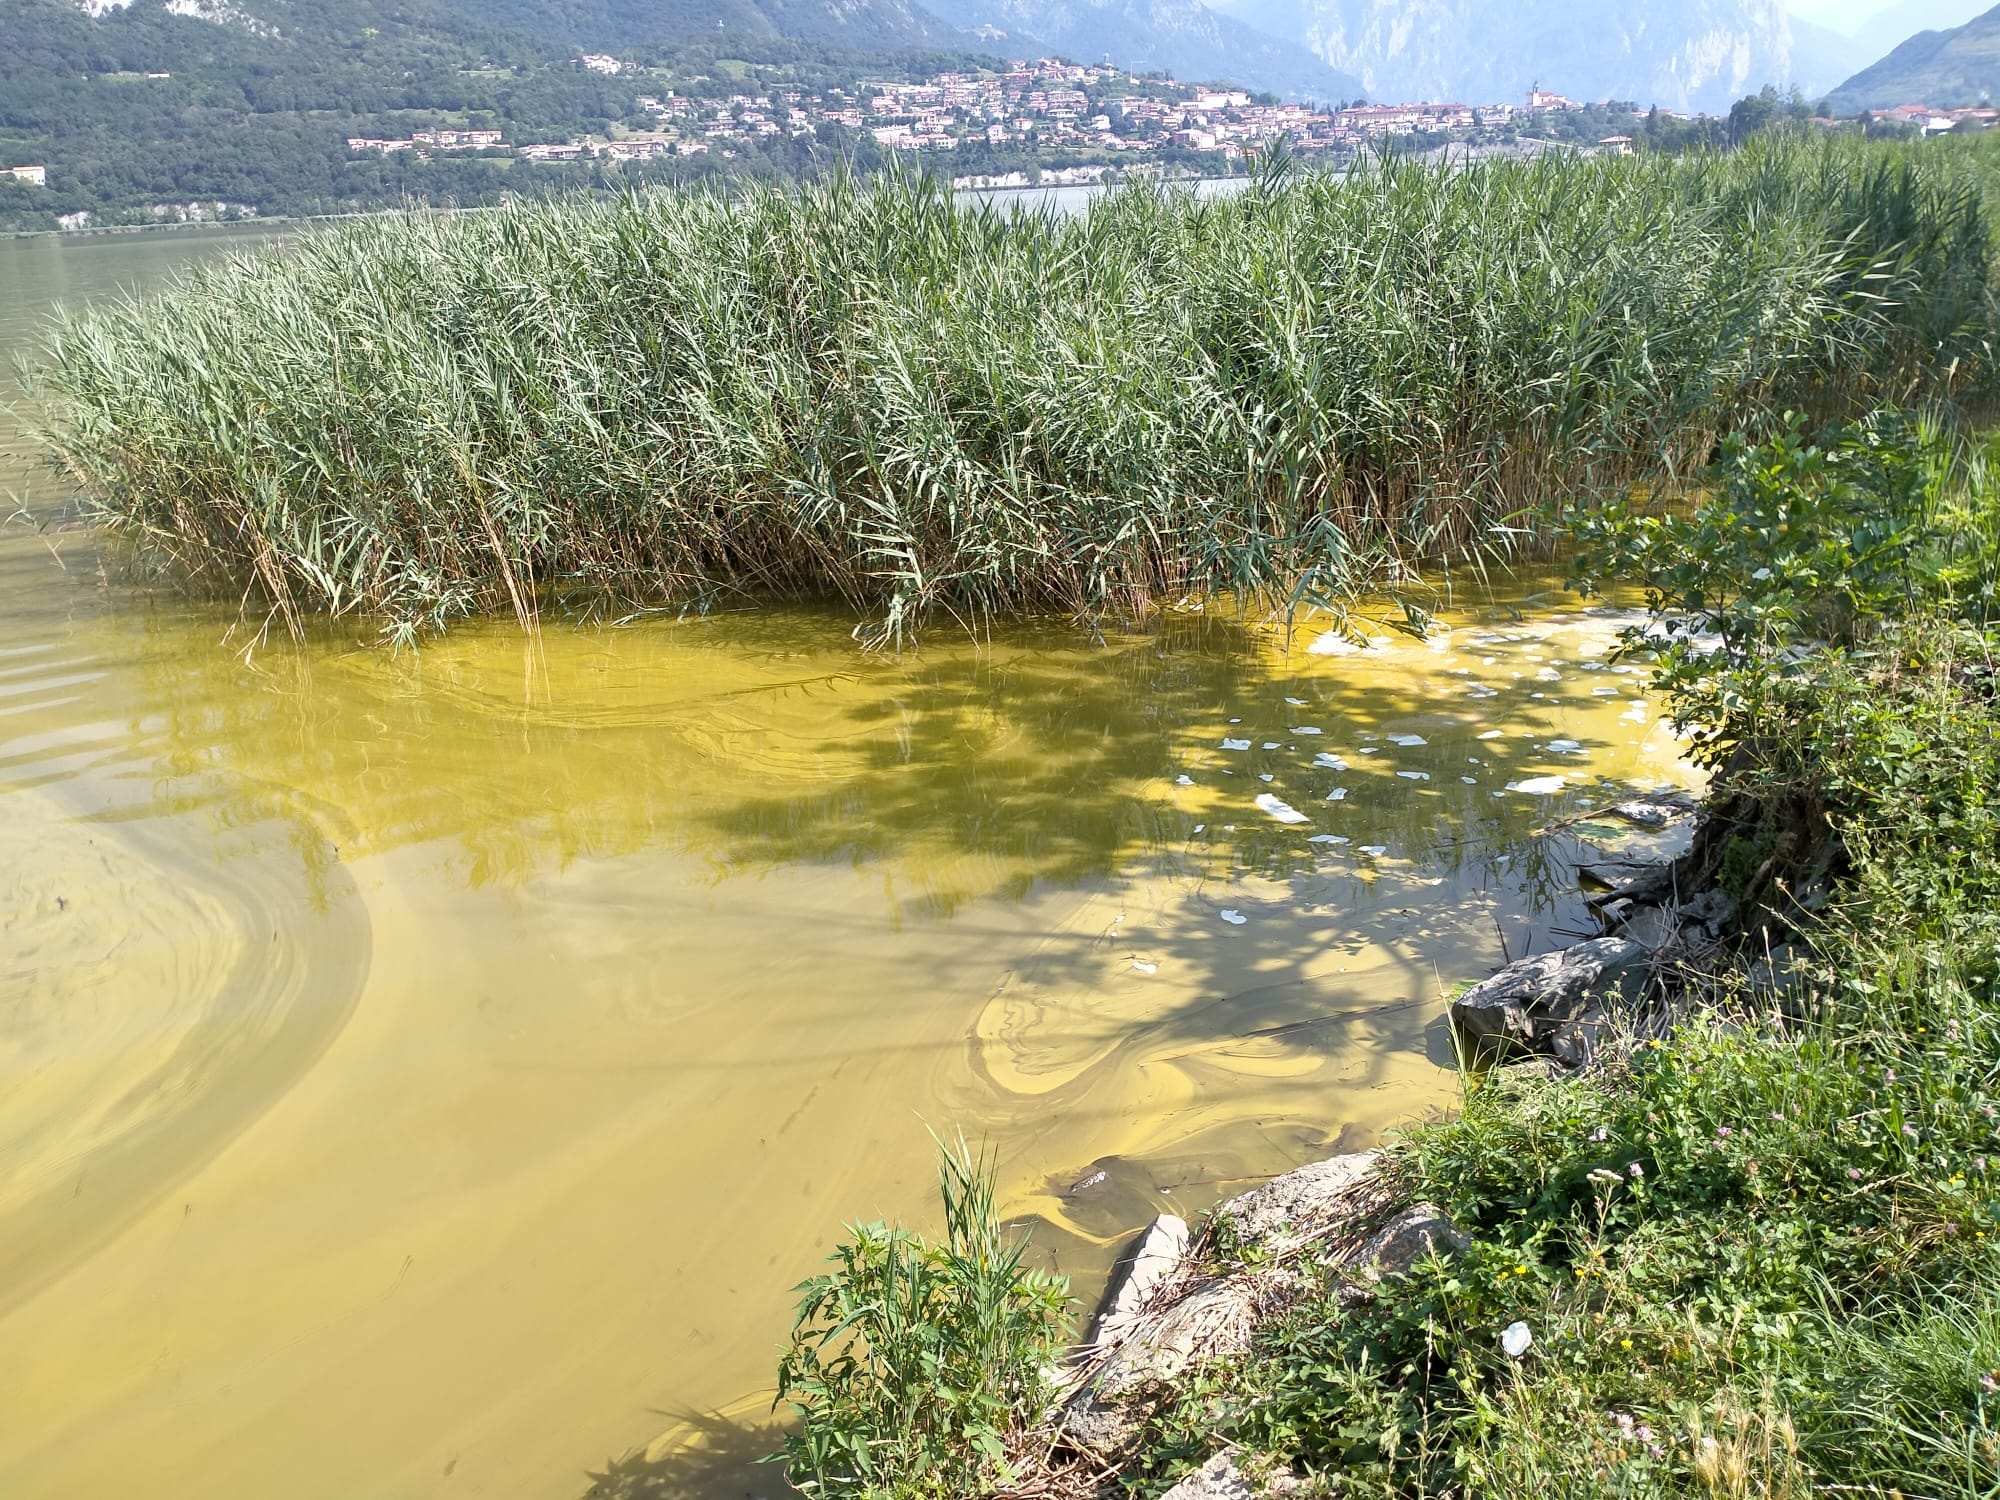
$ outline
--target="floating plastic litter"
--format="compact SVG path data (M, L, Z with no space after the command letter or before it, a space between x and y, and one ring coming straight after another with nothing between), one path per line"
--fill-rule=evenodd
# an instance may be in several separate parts
M1225 737L1222 742L1221 748L1227 751L1248 751L1251 743L1248 739L1236 739Z
M1511 792L1533 796L1547 796L1556 794L1562 791L1566 784L1566 778L1559 775L1528 779L1508 784L1505 790Z
M1426 746L1427 741L1423 736L1414 734L1392 734L1387 737L1391 743L1405 748Z
M1233 925L1244 925L1248 919L1239 912L1233 909L1224 909L1219 914L1222 920Z
M1281 823L1290 824L1302 824L1310 821L1307 817L1273 794L1268 793L1257 796L1254 804L1261 810Z

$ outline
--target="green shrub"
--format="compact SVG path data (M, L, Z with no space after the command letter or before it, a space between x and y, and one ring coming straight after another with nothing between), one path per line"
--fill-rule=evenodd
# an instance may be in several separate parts
M785 1444L791 1480L806 1494L825 1497L929 1497L958 1500L985 1492L1004 1473L1008 1440L1040 1413L1051 1365L1069 1333L1068 1281L1024 1266L1025 1240L1008 1235L994 1209L991 1164L960 1144L940 1152L939 1183L946 1232L941 1243L879 1223L857 1225L831 1259L837 1269L804 1283L791 1341L780 1367L778 1401L790 1404L801 1425Z

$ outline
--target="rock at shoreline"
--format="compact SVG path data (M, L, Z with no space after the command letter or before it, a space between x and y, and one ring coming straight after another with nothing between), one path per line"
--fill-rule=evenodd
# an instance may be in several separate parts
M1651 968L1651 954L1643 944L1620 937L1604 937L1514 963L1464 993L1451 1004L1452 1022L1476 1056L1550 1054L1566 1029L1588 1027L1605 1004L1615 1001L1634 1003L1642 996ZM1574 1051L1578 1036L1573 1031L1568 1039Z
M1347 1200L1372 1180L1378 1160L1378 1152L1366 1151L1336 1156L1283 1174L1223 1205L1218 1213L1228 1219L1243 1242L1272 1250L1282 1249L1304 1237L1316 1225L1330 1221L1347 1211Z
M1175 1215L1158 1215L1128 1255L1113 1274L1119 1279L1090 1335L1089 1344L1101 1347L1115 1346L1126 1338L1158 1289L1181 1267L1188 1250L1190 1236L1188 1223Z
M1435 1205L1420 1202L1400 1212L1351 1257L1350 1264L1371 1280L1406 1272L1432 1252L1448 1259L1464 1254L1472 1246L1469 1237Z
M1168 1394L1174 1378L1196 1363L1233 1357L1247 1351L1257 1321L1257 1287L1248 1277L1219 1278L1174 1305L1156 1319L1149 1318L1120 1344L1096 1376L1070 1403L1064 1418L1064 1431L1073 1445L1105 1460L1113 1459L1136 1435L1152 1403Z

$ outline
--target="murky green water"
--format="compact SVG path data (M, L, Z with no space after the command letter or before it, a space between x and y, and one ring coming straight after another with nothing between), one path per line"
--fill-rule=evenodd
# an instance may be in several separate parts
M14 1499L139 1494L159 1499L580 1495L587 1470L638 1447L619 1494L716 1497L777 1492L773 1470L745 1470L789 1299L844 1219L927 1213L932 1127L994 1142L1006 1204L1089 1292L1118 1239L1160 1208L1185 1210L1453 1099L1441 995L1586 919L1542 820L1681 775L1673 740L1608 653L1617 619L1557 595L1459 601L1446 636L1347 656L1198 615L1094 649L1063 629L1013 630L980 647L941 633L904 658L859 655L837 614L776 609L521 637L512 624L468 629L402 658L345 637L245 651L227 613L128 586L76 530L0 531L0 1492ZM217 248L222 236L0 243L0 344L55 297L82 298ZM722 1456L677 1453L691 1431Z

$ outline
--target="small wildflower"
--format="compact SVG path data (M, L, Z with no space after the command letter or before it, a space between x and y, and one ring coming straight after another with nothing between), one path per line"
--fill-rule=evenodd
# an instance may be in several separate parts
M1649 1425L1641 1424L1637 1429L1637 1435L1641 1441L1653 1444L1655 1435ZM1653 1449L1654 1456L1659 1456L1660 1450L1656 1445Z
M1912 1125L1906 1125L1902 1127L1902 1133L1906 1136L1912 1139L1916 1139L1919 1133L1916 1127Z
M1629 1441L1635 1438L1636 1430L1634 1419L1628 1414L1622 1412L1614 1414L1616 1424L1623 1439Z
M1847 1168L1847 1175L1850 1180L1860 1180L1863 1174L1860 1169L1853 1167Z
M1620 1341L1621 1349L1628 1351L1633 1347L1631 1339L1625 1338Z
M1635 1161L1629 1165L1628 1170L1630 1177L1636 1180L1643 1178L1645 1174L1642 1165Z
M1593 1143L1601 1143L1608 1139L1608 1127L1600 1126L1587 1137Z
M1979 1376L1979 1385L1983 1392L1990 1394L2000 1393L2000 1371L1989 1371Z
M1732 1127L1726 1126L1719 1126L1716 1133L1719 1139L1725 1139L1732 1135L1733 1131Z
M1976 1172L1982 1174L1986 1173L1988 1169L1988 1159L1983 1156L1973 1158L1973 1167Z
M1959 1227L1956 1223L1950 1222L1946 1222L1943 1227L1943 1232L1946 1237L1955 1238L1959 1232Z
M1898 1082L1898 1076L1894 1068L1885 1070L1885 1082L1892 1084Z

